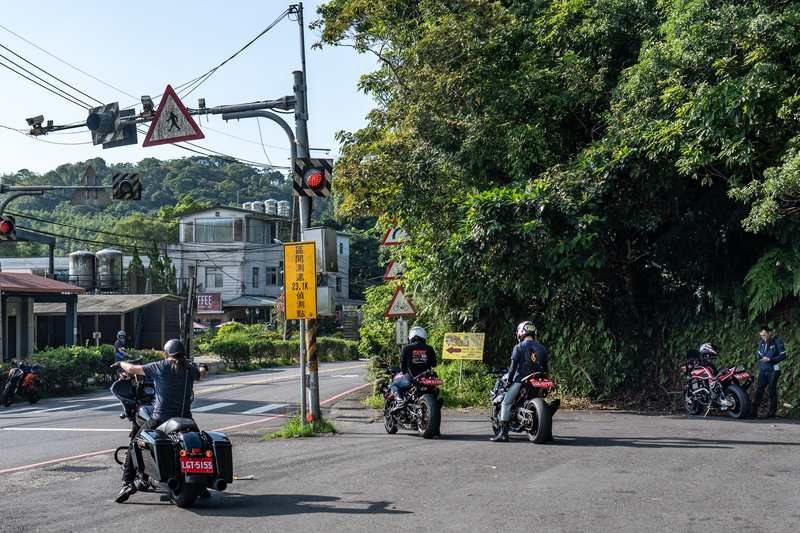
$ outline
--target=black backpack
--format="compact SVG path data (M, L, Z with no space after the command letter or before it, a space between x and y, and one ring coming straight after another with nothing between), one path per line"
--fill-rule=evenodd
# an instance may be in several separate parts
M541 366L537 359L537 354L535 349L531 348L528 353L525 354L522 369L523 376L527 376L535 373L539 373L543 371Z

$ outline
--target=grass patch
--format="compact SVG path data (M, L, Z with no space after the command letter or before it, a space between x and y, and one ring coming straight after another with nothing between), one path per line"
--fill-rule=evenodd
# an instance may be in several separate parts
M311 423L301 424L301 419L299 414L285 422L280 430L266 436L267 439L280 438L311 437L321 433L336 433L338 432L334 426L323 417L320 421L316 421Z
M366 398L363 403L368 406L377 409L383 409L385 405L385 401L381 393L378 395L374 395Z

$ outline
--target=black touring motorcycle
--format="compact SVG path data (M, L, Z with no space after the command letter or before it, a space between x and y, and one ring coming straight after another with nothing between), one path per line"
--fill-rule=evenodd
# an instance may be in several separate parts
M422 373L412 379L412 387L405 394L405 405L398 412L392 412L395 405L394 395L391 390L391 385L394 376L400 372L398 366L379 372L376 376L385 399L384 414L385 430L390 434L396 434L399 428L415 431L424 438L429 439L440 435L441 411L443 400L438 398L439 392L437 387L443 383L432 371Z
M224 491L233 480L232 445L227 436L219 432L201 431L192 418L172 418L157 428L143 430L134 441L133 463L137 471L137 478L134 483L138 491L145 491L151 487L168 490L171 502L181 508L191 507L199 496L209 489ZM122 404L124 411L119 417L132 421L132 437L152 417L155 389L151 379L137 380L138 376L129 376L116 381L111 388L111 392ZM129 450L129 446L119 446L114 455L116 462L122 465ZM130 362L135 364L142 360L139 358Z

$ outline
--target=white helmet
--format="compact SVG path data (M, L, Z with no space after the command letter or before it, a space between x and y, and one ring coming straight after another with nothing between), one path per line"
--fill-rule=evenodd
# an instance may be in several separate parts
M414 338L419 337L423 340L427 342L427 335L426 330L419 326L415 326L410 329L409 335L409 342L413 342Z

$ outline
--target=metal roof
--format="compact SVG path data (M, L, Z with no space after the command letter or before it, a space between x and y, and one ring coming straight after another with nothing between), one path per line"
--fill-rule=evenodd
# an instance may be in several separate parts
M86 292L84 288L36 275L24 273L9 273L0 273L0 290L7 293L13 292L36 293L81 293Z
M182 301L183 297L167 294L132 294L112 295L78 294L77 315L120 315L160 301ZM64 315L66 311L66 303L34 303L34 315Z
M257 296L242 296L233 300L227 301L223 303L222 307L243 307L274 306L278 300L275 298Z

